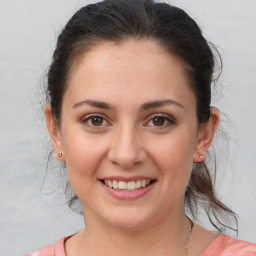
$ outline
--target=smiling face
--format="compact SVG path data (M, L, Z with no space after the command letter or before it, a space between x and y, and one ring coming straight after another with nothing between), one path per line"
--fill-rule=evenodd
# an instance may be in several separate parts
M82 202L85 218L89 222L93 219L117 227L132 229L154 224L166 219L170 216L184 215L184 193L191 174L193 161L199 161L199 150L201 146L199 127L196 115L196 98L190 88L181 63L177 58L170 55L153 41L145 40L129 40L120 44L108 43L95 46L92 50L84 55L70 75L68 86L63 98L60 128L50 130L55 153L63 152L63 157L58 159L66 162L67 169L70 182L75 192ZM50 110L48 106L47 118L49 129Z

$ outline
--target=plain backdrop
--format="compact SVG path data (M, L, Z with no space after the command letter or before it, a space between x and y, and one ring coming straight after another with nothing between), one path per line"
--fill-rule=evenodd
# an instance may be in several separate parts
M94 1L64 0L14 0L10 1L0 0L0 167L0 249L1 255L10 256L24 255L38 248L49 244L64 236L69 235L84 227L82 217L72 212L65 203L58 176L58 168L49 167L44 189L40 192L46 170L46 160L50 147L41 106L43 97L38 89L43 82L43 77L50 62L55 45L57 36L66 22L78 8ZM177 0L171 2L186 10L200 25L206 38L218 45L223 58L224 70L219 83L219 88L223 87L221 100L217 96L213 103L230 118L223 122L230 137L230 145L229 156L224 148L219 156L220 166L217 188L224 202L234 210L239 216L239 238L256 243L256 170L255 166L256 144L256 67L255 63L256 55L256 0Z

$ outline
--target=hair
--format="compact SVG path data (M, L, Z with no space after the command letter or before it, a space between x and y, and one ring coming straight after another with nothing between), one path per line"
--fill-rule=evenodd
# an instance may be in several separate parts
M126 40L131 39L145 39L152 40L164 48L167 52L181 60L191 88L196 98L196 113L199 124L206 124L211 116L211 92L212 86L218 78L214 78L218 66L218 62L215 56L219 57L222 66L221 59L216 48L205 39L199 27L193 19L183 10L165 3L156 3L152 0L107 0L97 3L88 5L78 10L68 22L58 37L57 45L53 55L53 59L48 71L48 82L46 90L47 102L51 103L52 116L57 125L61 125L61 112L63 96L68 85L68 78L75 61L94 46L102 42L108 42L121 43ZM213 165L211 171L205 162L194 164L191 177L185 193L185 198L186 210L191 214L193 218L196 218L198 213L198 207L204 209L211 223L217 230L221 232L228 228L237 231L237 219L235 213L221 202L218 198L214 189L215 171L216 165ZM77 201L77 197L74 193L70 195L70 186L67 182L66 191L66 195L68 203L70 207ZM225 220L234 220L236 224L234 228L230 223Z

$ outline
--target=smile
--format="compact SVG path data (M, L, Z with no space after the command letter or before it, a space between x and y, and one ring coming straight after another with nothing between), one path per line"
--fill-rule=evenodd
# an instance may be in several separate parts
M156 180L152 180L146 179L130 181L129 182L123 181L119 180L121 181L115 180L105 179L100 181L105 184L105 185L116 190L120 191L124 191L131 192L139 190L146 187L150 185L154 182L156 182Z

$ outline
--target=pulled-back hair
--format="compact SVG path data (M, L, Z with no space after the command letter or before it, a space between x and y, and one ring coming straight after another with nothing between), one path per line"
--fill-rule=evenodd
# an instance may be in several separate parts
M53 59L48 72L47 101L51 104L52 116L57 125L61 125L61 109L63 96L68 85L68 78L75 61L94 46L102 42L111 42L120 43L128 39L146 39L154 41L161 46L169 53L179 58L182 64L190 86L196 98L196 104L197 119L199 124L206 124L211 116L211 88L215 81L214 75L218 66L215 56L219 56L218 52L214 46L206 41L200 29L196 23L187 13L180 9L165 3L156 3L151 0L107 0L94 4L87 5L76 12L59 35L56 48L53 55ZM214 187L215 173L215 166L210 167L204 162L199 163L195 163L192 172L191 178L185 193L186 208L193 218L197 218L197 210L200 205L204 209L211 223L217 230L222 231L226 228L237 230L225 222L225 219L232 219L236 221L236 215L217 198ZM70 194L70 186L67 182L66 194L70 208L75 203L78 198L74 193Z

